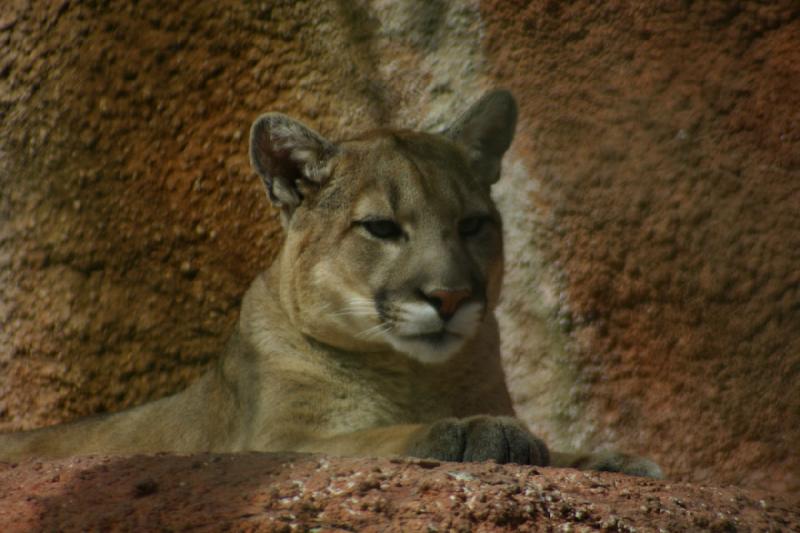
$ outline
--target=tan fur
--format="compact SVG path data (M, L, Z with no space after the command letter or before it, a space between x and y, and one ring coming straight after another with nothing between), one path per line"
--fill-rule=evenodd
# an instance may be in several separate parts
M493 460L548 464L547 448L516 421L500 364L498 329L492 312L499 297L502 272L501 220L488 192L499 175L501 157L513 137L516 109L510 94L497 90L483 98L444 134L382 129L336 144L283 115L265 114L253 125L250 156L274 203L281 208L287 235L283 249L271 268L254 280L244 297L239 322L218 363L199 381L179 394L123 412L36 431L0 436L0 459L67 456L86 453L300 451L350 455L413 454L455 460ZM605 456L552 454L557 464L659 475L657 467L645 460L614 454ZM390 239L375 236L368 221L391 220L403 233ZM459 302L438 308L454 316L437 315L436 295L459 294ZM479 217L478 232L472 231L470 218Z

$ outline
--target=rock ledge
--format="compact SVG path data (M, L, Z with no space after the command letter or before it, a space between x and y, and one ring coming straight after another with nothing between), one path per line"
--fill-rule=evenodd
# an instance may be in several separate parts
M33 461L0 465L0 531L152 530L327 531L651 531L800 531L800 511L778 498L732 487L725 488L639 479L614 474L512 465L443 463L405 458L389 459L337 458L315 455L247 453L116 457L82 457L50 462Z

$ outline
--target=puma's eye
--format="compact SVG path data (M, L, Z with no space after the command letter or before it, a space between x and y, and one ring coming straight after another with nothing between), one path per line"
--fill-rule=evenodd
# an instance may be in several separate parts
M459 222L459 228L458 226L459 234L463 237L471 237L477 235L483 228L488 218L484 216L475 216L473 217L466 218Z
M394 221L387 219L369 219L357 222L373 236L380 239L395 239L401 237L403 234L402 228Z

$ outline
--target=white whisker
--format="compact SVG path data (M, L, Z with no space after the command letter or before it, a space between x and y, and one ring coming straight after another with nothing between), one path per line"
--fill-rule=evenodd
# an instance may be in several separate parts
M356 337L364 339L374 338L391 330L392 326L389 324L383 323L379 324L371 327L357 334Z
M352 297L347 299L347 303L343 306L329 315L333 317L367 317L376 315L376 312L373 301L369 299L361 297Z
M373 311L364 309L363 310L355 309L345 309L332 313L331 312L331 316L354 315L362 315L369 314Z
M367 316L374 315L376 312L373 306L369 305L351 305L343 308L335 312L331 313L331 316Z

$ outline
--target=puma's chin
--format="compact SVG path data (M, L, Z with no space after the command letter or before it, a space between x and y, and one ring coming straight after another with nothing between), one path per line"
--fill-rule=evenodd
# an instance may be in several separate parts
M389 335L388 339L394 350L422 363L431 364L444 363L462 348L467 339L461 335L442 330L436 333L409 336Z
M427 304L414 303L398 306L398 313L402 318L387 333L385 337L395 351L405 354L409 357L423 363L430 364L443 363L452 358L477 332L484 313L484 305L478 301L464 305L448 322L443 321L433 307Z

